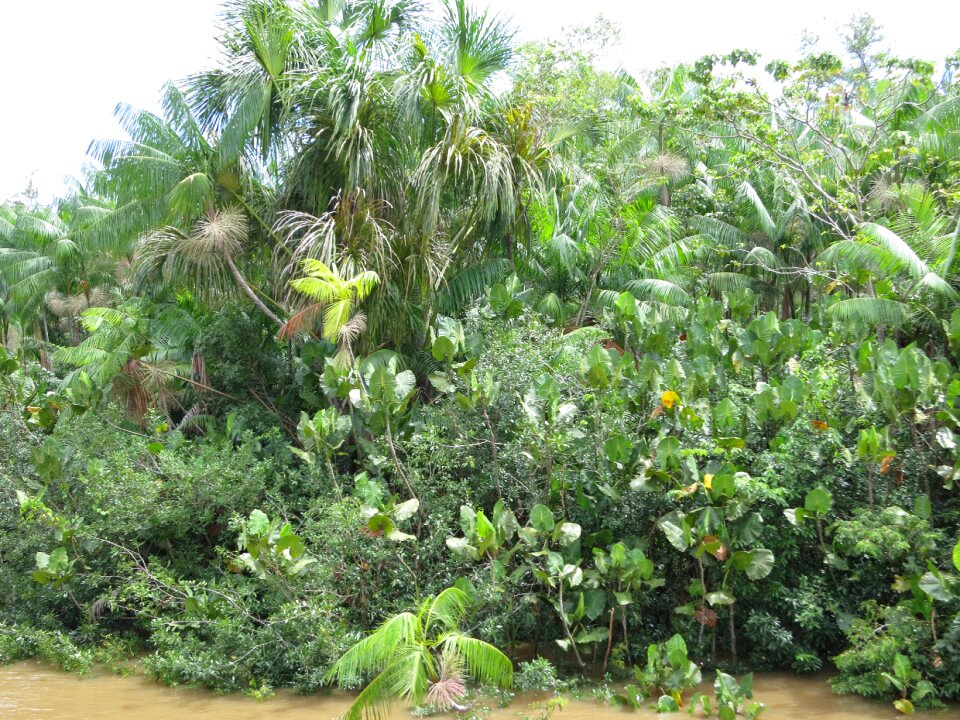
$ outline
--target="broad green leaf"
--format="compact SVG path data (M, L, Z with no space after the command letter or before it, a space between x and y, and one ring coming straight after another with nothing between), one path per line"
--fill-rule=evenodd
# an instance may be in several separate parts
M833 501L832 494L824 488L818 487L809 491L806 495L804 503L804 507L807 511L821 515L824 515L831 511Z
M627 438L621 435L615 435L607 440L604 444L604 452L609 462L614 463L625 463L629 461L633 450L633 443Z
M416 377L414 373L408 369L396 375L395 392L396 394L395 399L399 402L406 400L415 390L416 384Z
M413 516L419 508L419 500L414 497L395 506L393 512L394 518L398 521L403 521Z
M920 579L918 585L921 590L935 600L944 601L948 601L952 599L953 595L944 583L944 579L941 573L932 571L924 574Z
M750 544L758 540L761 536L763 532L763 518L761 514L757 512L750 512L736 522L734 529L734 533L737 539L744 543Z
M746 553L749 557L745 567L736 567L746 573L748 578L752 580L761 580L767 576L773 569L773 552L764 548L759 548ZM744 551L738 551L733 554L735 557Z
M735 428L739 426L740 422L740 416L739 411L735 403L729 398L724 398L713 408L714 421L717 428Z
M434 341L431 348L431 355L438 361L449 363L453 361L456 355L457 346L449 337L443 336L439 336Z
M463 534L469 537L475 534L477 513L469 506L465 505L460 505L460 523Z
M577 644L587 644L602 641L608 639L608 629L601 627L600 627L582 631L573 637Z
M397 390L397 377L390 367L383 365L376 368L373 372L368 383L368 394L376 401L391 403L396 400Z
M689 528L684 521L686 520L686 516L680 511L674 511L659 519L657 524L664 533L669 542L679 551L685 551L689 547L691 540L691 536Z
M723 591L716 591L718 592L706 593L705 598L710 605L734 605L735 599L729 592Z
M680 469L680 440L675 436L669 436L661 438L656 448L656 458L658 466L665 470L676 469Z
M381 535L388 536L396 530L395 522L387 515L383 513L376 513L367 520L367 527L370 532L375 535Z
M386 534L387 539L393 542L403 542L416 541L416 536L402 532L396 529L394 529Z
M726 450L741 449L745 448L746 444L745 439L738 437L718 437L716 439L717 445Z
M606 594L604 590L599 588L588 590L584 593L585 599L585 607L586 617L592 621L599 617L606 609Z
M902 654L897 653L893 662L894 675L902 681L908 681L910 678L912 667L909 658Z
M734 497L736 493L736 488L734 476L727 474L716 475L711 482L711 492L714 496L721 497Z
M687 655L687 649L686 644L682 636L675 634L665 644L669 661L673 667L678 668L685 666L688 662Z
M555 535L555 539L564 547L580 538L582 530L579 524L567 522L563 522L556 528Z
M280 537L275 546L278 553L283 553L286 551L290 559L295 560L303 555L306 549L304 544L299 536L292 532L289 525L286 525L284 529L287 532L282 532Z
M445 373L439 372L429 374L428 379L432 386L439 392L447 394L452 393L456 391L456 387L449 377Z
M953 432L948 427L941 427L936 434L936 442L943 448L949 450L954 450L957 446L956 438Z
M453 553L469 560L476 561L480 559L480 554L477 548L470 544L466 538L454 537L448 537L446 540L446 545Z
M538 504L531 509L530 522L533 528L540 532L549 532L553 531L555 524L555 520L552 512L546 505Z
M270 522L268 516L259 509L255 509L250 514L247 526L248 532L255 535L264 535L270 530Z
M657 706L657 713L671 713L679 711L679 707L675 699L668 695L663 695L658 699Z

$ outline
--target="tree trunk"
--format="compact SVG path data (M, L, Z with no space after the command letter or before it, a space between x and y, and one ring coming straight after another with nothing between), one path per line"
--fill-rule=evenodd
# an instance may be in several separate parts
M580 655L567 621L563 601L563 589L561 580L559 587L559 612L562 625L565 634L578 664L582 669L585 665Z
M615 609L611 608L609 612L608 635L608 642L603 663L603 672L606 673L610 654L612 649L614 628Z
M248 298L269 318L282 327L284 323L281 319L268 308L245 280L238 269L233 260L228 254L224 254L225 260L236 283Z
M729 624L730 646L732 665L736 666L738 661L736 641L734 614L734 605L729 605Z

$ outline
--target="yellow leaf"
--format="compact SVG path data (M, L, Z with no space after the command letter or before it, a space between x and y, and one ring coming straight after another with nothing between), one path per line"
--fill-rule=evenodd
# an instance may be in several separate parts
M703 478L703 484L706 489L712 490L712 482L714 478L714 474L705 474Z
M666 390L661 397L661 402L664 408L671 409L680 399L679 395L675 392L671 390Z

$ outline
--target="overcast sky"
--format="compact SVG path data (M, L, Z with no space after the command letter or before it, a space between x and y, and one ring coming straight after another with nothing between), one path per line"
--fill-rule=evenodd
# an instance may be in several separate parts
M216 50L216 22L221 0L5 0L0 25L0 63L4 103L0 108L0 200L23 190L30 176L44 199L62 191L64 176L78 173L91 138L116 137L120 131L111 116L118 101L156 110L160 85L208 65ZM601 13L622 27L624 43L612 52L615 61L632 70L689 60L709 52L723 52L736 47L756 49L766 58L793 56L804 30L814 31L829 43L854 13L868 10L883 26L887 45L900 55L939 60L960 48L960 2L929 0L922 5L884 0L806 0L790 3L729 0L724 2L698 0L657 2L629 0L487 0L492 11L512 17L521 41L560 36L565 27L587 24Z

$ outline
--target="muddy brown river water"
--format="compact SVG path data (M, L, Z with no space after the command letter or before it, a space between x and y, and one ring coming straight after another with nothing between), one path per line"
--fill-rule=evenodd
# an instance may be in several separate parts
M28 720L162 720L195 718L206 720L331 720L341 715L352 700L347 694L299 696L283 692L261 702L242 696L220 696L202 690L163 687L142 676L124 678L110 675L77 676L56 671L39 664L29 662L0 667L0 719ZM803 676L784 674L757 675L755 683L755 698L768 704L762 720L858 720L902 717L888 703L874 703L855 697L834 695L826 683L826 676ZM585 699L571 701L551 720L626 720L658 717L653 711L640 710L633 713ZM517 720L533 713L530 706L542 697L520 695L509 707L490 711L489 720ZM914 718L960 720L960 708L915 714ZM412 720L414 716L398 705L388 720ZM690 716L682 712L659 718L681 720Z

